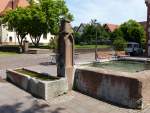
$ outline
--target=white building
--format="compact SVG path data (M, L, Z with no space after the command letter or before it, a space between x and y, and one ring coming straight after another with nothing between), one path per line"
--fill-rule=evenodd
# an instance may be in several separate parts
M17 40L16 32L12 31L9 31L7 26L5 25L0 25L0 44L3 45L18 45L18 38ZM14 9L17 7L25 7L29 5L30 4L26 1L28 0L0 0L0 16L3 16L7 10ZM55 35L51 35L50 33L46 35L48 36L46 37L41 36L40 43L45 44L49 43L51 38L55 37L53 36ZM31 39L29 35L27 35L26 38L29 42L30 43L32 43Z
M5 25L1 25L0 28L0 44L3 45L18 45L18 41L17 37L16 32L12 31L9 31L7 26ZM48 44L49 43L51 38L54 38L54 35L52 35L49 33L48 32L47 37L45 37L41 36L40 41L41 44ZM32 43L31 39L29 35L27 35L26 38L27 41L29 41L29 43Z

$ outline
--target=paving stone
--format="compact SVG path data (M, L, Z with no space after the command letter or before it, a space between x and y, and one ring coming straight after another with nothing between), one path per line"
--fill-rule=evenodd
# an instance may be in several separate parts
M28 93L17 87L5 81L0 81L0 113L150 113L150 105L148 105L142 110L135 110L131 109L123 108L113 105L107 103L93 98L74 91L73 91L66 95L61 96L57 98L52 99L48 101L45 101L34 97ZM10 57L0 58L0 76L2 76L5 71L5 70L10 68L12 69L20 67L29 67L34 70L39 70L37 71L43 72L52 73L50 72L56 73L56 67L52 68L52 66L47 63L49 60L49 55L47 54L43 54L45 55L39 54L41 55L22 55ZM76 60L76 63L83 61L88 61L93 60L93 55L91 54L86 54L82 55L79 55L79 59Z

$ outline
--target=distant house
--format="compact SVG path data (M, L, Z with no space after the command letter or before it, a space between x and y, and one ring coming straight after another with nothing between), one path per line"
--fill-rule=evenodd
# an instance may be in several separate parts
M14 31L9 31L7 25L2 24L1 26L0 24L0 44L3 45L17 45L18 43L17 37L16 36L16 32ZM27 0L0 0L0 16L4 16L6 13L6 11L16 9L18 7L24 7L22 8L29 6L29 4ZM48 35L47 33L47 37L43 37L43 35L40 40L40 43L44 44L49 43L50 39L53 37L55 37L49 33ZM32 43L31 38L30 39L29 35L27 35L26 38L30 43Z
M0 3L0 16L3 16L6 12L6 11L14 9L18 7L25 7L29 6L29 3L25 0L1 0Z
M104 28L110 32L112 32L116 30L118 27L119 29L119 25L113 24L104 24ZM146 26L147 22L145 21L140 22L138 23L141 24L144 28L145 32L146 30L146 28L147 24Z
M109 32L112 32L115 31L118 27L119 29L119 25L114 24L110 24L108 23L103 25L105 29Z
M107 23L102 26L109 32L112 32L119 28L119 25ZM74 26L74 31L80 33L78 34L82 34L84 29L86 25L87 25L89 24L85 24L81 23L78 28L77 25L75 28ZM144 28L146 32L146 26L147 22L145 21L141 21L143 22L139 22Z

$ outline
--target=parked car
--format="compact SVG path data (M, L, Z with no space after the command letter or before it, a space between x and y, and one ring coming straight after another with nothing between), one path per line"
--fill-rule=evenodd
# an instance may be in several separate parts
M125 47L125 51L127 55L128 54L132 56L133 55L139 55L143 54L143 49L141 48L139 43L133 42L128 42L127 47L126 49Z

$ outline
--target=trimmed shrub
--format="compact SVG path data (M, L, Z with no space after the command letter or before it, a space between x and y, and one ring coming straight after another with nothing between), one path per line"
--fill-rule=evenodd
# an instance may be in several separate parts
M53 37L50 41L49 45L50 49L55 49L53 50L57 49L57 42L58 38L56 36L54 39Z
M127 42L121 37L118 37L114 40L113 45L115 50L119 50L120 51L125 50L123 49L127 46Z
M17 45L4 45L0 46L0 51L7 52L13 52L20 53L20 47Z

